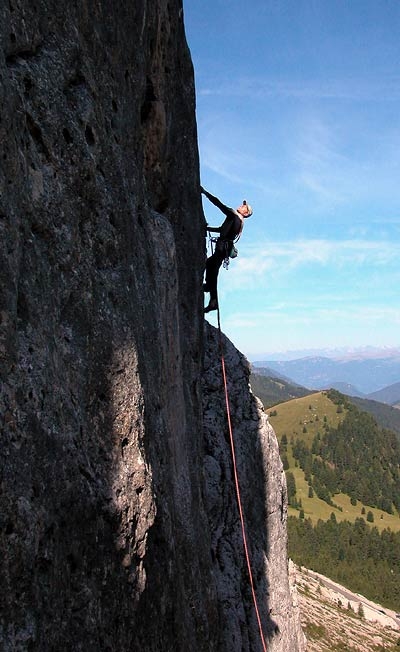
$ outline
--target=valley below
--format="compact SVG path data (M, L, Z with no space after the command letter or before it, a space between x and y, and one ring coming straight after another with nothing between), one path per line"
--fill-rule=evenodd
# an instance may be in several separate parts
M296 584L303 630L307 638L307 652L394 652L400 650L400 621L395 612L371 601L322 575L289 562L292 580Z
M400 559L399 462L400 457L398 424L396 418L399 410L374 402L352 403L350 398L334 390L302 394L302 388L279 379L270 378L265 381L256 378L257 388L264 391L264 404L277 435L287 480L289 506L288 529L290 572L297 591L302 627L307 640L307 652L381 652L400 652L400 618L399 563ZM274 393L278 401L272 401Z

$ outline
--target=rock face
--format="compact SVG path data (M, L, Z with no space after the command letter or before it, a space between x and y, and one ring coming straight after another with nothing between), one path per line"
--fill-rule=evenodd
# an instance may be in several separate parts
M252 393L249 387L250 365L226 337L219 337L217 330L206 324L203 387L205 447L205 505L211 533L211 547L214 574L217 590L219 615L221 624L219 650L263 651L245 558L243 539L235 490L233 466L221 362L223 356L227 383L228 402L246 536L257 602L268 650L297 652L304 649L304 637L301 630L296 596L289 584L287 549L287 504L286 483L275 434L260 401Z
M241 641L251 641L253 625L249 597L232 576L236 607L222 610L224 575L212 560L219 537L215 524L212 485L212 457L208 433L203 440L202 402L204 221L200 199L192 66L185 40L181 0L162 0L114 3L103 0L12 0L0 1L0 358L1 362L0 537L0 648L5 651L114 651L224 650L225 627L242 628ZM258 585L263 596L271 585L271 550L275 535L285 556L282 524L276 534L262 520L268 511L265 506L251 527L262 527ZM279 609L269 589L270 617L263 611L267 630L277 625L293 641L285 649L274 636L274 650L299 650L291 625L292 613L286 588L275 587L282 599ZM225 517L237 528L234 502L225 494ZM229 650L242 650L236 637ZM259 476L256 486L266 495ZM238 573L243 564L238 552ZM287 573L280 581L287 587Z

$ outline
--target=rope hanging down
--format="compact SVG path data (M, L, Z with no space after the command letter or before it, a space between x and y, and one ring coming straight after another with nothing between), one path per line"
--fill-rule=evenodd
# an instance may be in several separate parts
M218 322L219 342L221 361L225 398L227 418L229 433L235 484L235 488L240 518L243 543L247 567L253 600L263 651L267 652L267 647L263 633L260 615L255 591L248 547L242 505L237 468L236 457L231 419L225 365L222 343L220 319L220 312L218 306L217 310Z

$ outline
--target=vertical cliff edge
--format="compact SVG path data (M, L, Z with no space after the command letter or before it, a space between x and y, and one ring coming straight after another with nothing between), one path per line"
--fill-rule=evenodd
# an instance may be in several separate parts
M200 199L193 70L185 38L181 0L162 0L114 3L109 0L0 0L0 361L1 365L0 530L0 648L6 652L33 651L251 651L261 650L241 549L221 386L218 337L211 327L204 329L202 285L205 225ZM300 652L304 645L287 573L285 485L275 435L248 387L247 362L224 338L257 592L269 651Z

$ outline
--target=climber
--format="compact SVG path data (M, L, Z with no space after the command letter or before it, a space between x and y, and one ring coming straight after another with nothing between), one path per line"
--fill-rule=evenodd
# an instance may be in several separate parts
M234 242L238 240L241 234L243 227L243 219L252 216L252 208L245 200L236 210L226 206L217 198L209 193L202 187L200 187L201 193L205 195L210 201L226 215L226 218L220 227L206 227L208 232L215 232L220 234L216 241L214 253L206 260L206 272L205 283L203 287L204 292L210 292L210 300L208 305L203 311L207 313L218 308L217 281L219 270L223 261L230 256Z

